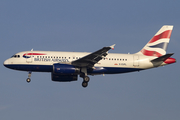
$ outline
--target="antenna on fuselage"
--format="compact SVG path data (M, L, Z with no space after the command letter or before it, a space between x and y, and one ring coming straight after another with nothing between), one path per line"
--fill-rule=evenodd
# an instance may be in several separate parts
M33 48L30 50L33 51Z

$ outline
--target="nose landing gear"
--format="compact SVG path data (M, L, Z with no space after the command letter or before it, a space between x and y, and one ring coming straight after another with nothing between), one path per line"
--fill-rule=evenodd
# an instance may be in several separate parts
M26 80L28 83L31 82L31 77L30 79L32 72L29 72L28 74L28 78Z

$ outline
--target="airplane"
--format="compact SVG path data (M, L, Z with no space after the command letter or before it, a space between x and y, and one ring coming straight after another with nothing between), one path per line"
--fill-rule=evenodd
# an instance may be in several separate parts
M173 25L164 25L140 51L136 53L132 54L126 54L108 53L109 49L114 49L115 44L107 47L103 47L103 48L91 53L83 52L69 52L47 51L32 51L34 50L28 51L20 52L14 55L10 58L4 61L4 66L13 70L28 71L28 78L25 80L29 83L31 80L31 72L51 72L51 77L52 81L61 82L66 82L77 81L79 76L83 78L82 87L87 87L90 79L88 75L93 75L91 76L97 75L126 73L129 72L139 71L171 64L176 62L176 59L170 57L175 53L170 53L166 54L166 50L171 37L171 33L173 29Z

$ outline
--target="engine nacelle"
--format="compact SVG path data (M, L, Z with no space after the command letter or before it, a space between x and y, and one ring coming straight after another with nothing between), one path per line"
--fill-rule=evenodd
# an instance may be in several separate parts
M62 64L56 63L58 64L53 64L53 73L58 74L66 74L64 75L69 74L79 73L80 71L80 69L73 66L73 65L66 64Z
M64 82L77 81L77 77L78 79L77 75L64 75L51 73L52 81L60 82Z

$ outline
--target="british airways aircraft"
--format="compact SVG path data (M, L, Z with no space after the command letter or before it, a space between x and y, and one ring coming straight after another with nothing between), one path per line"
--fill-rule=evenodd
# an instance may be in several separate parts
M29 83L31 81L30 77L32 72L51 72L52 81L64 82L77 81L78 75L83 78L82 86L87 87L90 79L87 75L113 74L124 73L138 71L166 65L171 64L176 62L176 59L172 58L173 53L166 54L166 50L169 42L173 26L168 25L164 25L153 37L140 51L134 54L122 54L108 53L109 49L114 49L115 44L111 46L100 49L92 53L80 52L64 52L42 51L32 51L34 50L28 51L20 52L14 55L10 58L4 61L4 66L11 69L24 71L28 71L28 77L26 81Z

